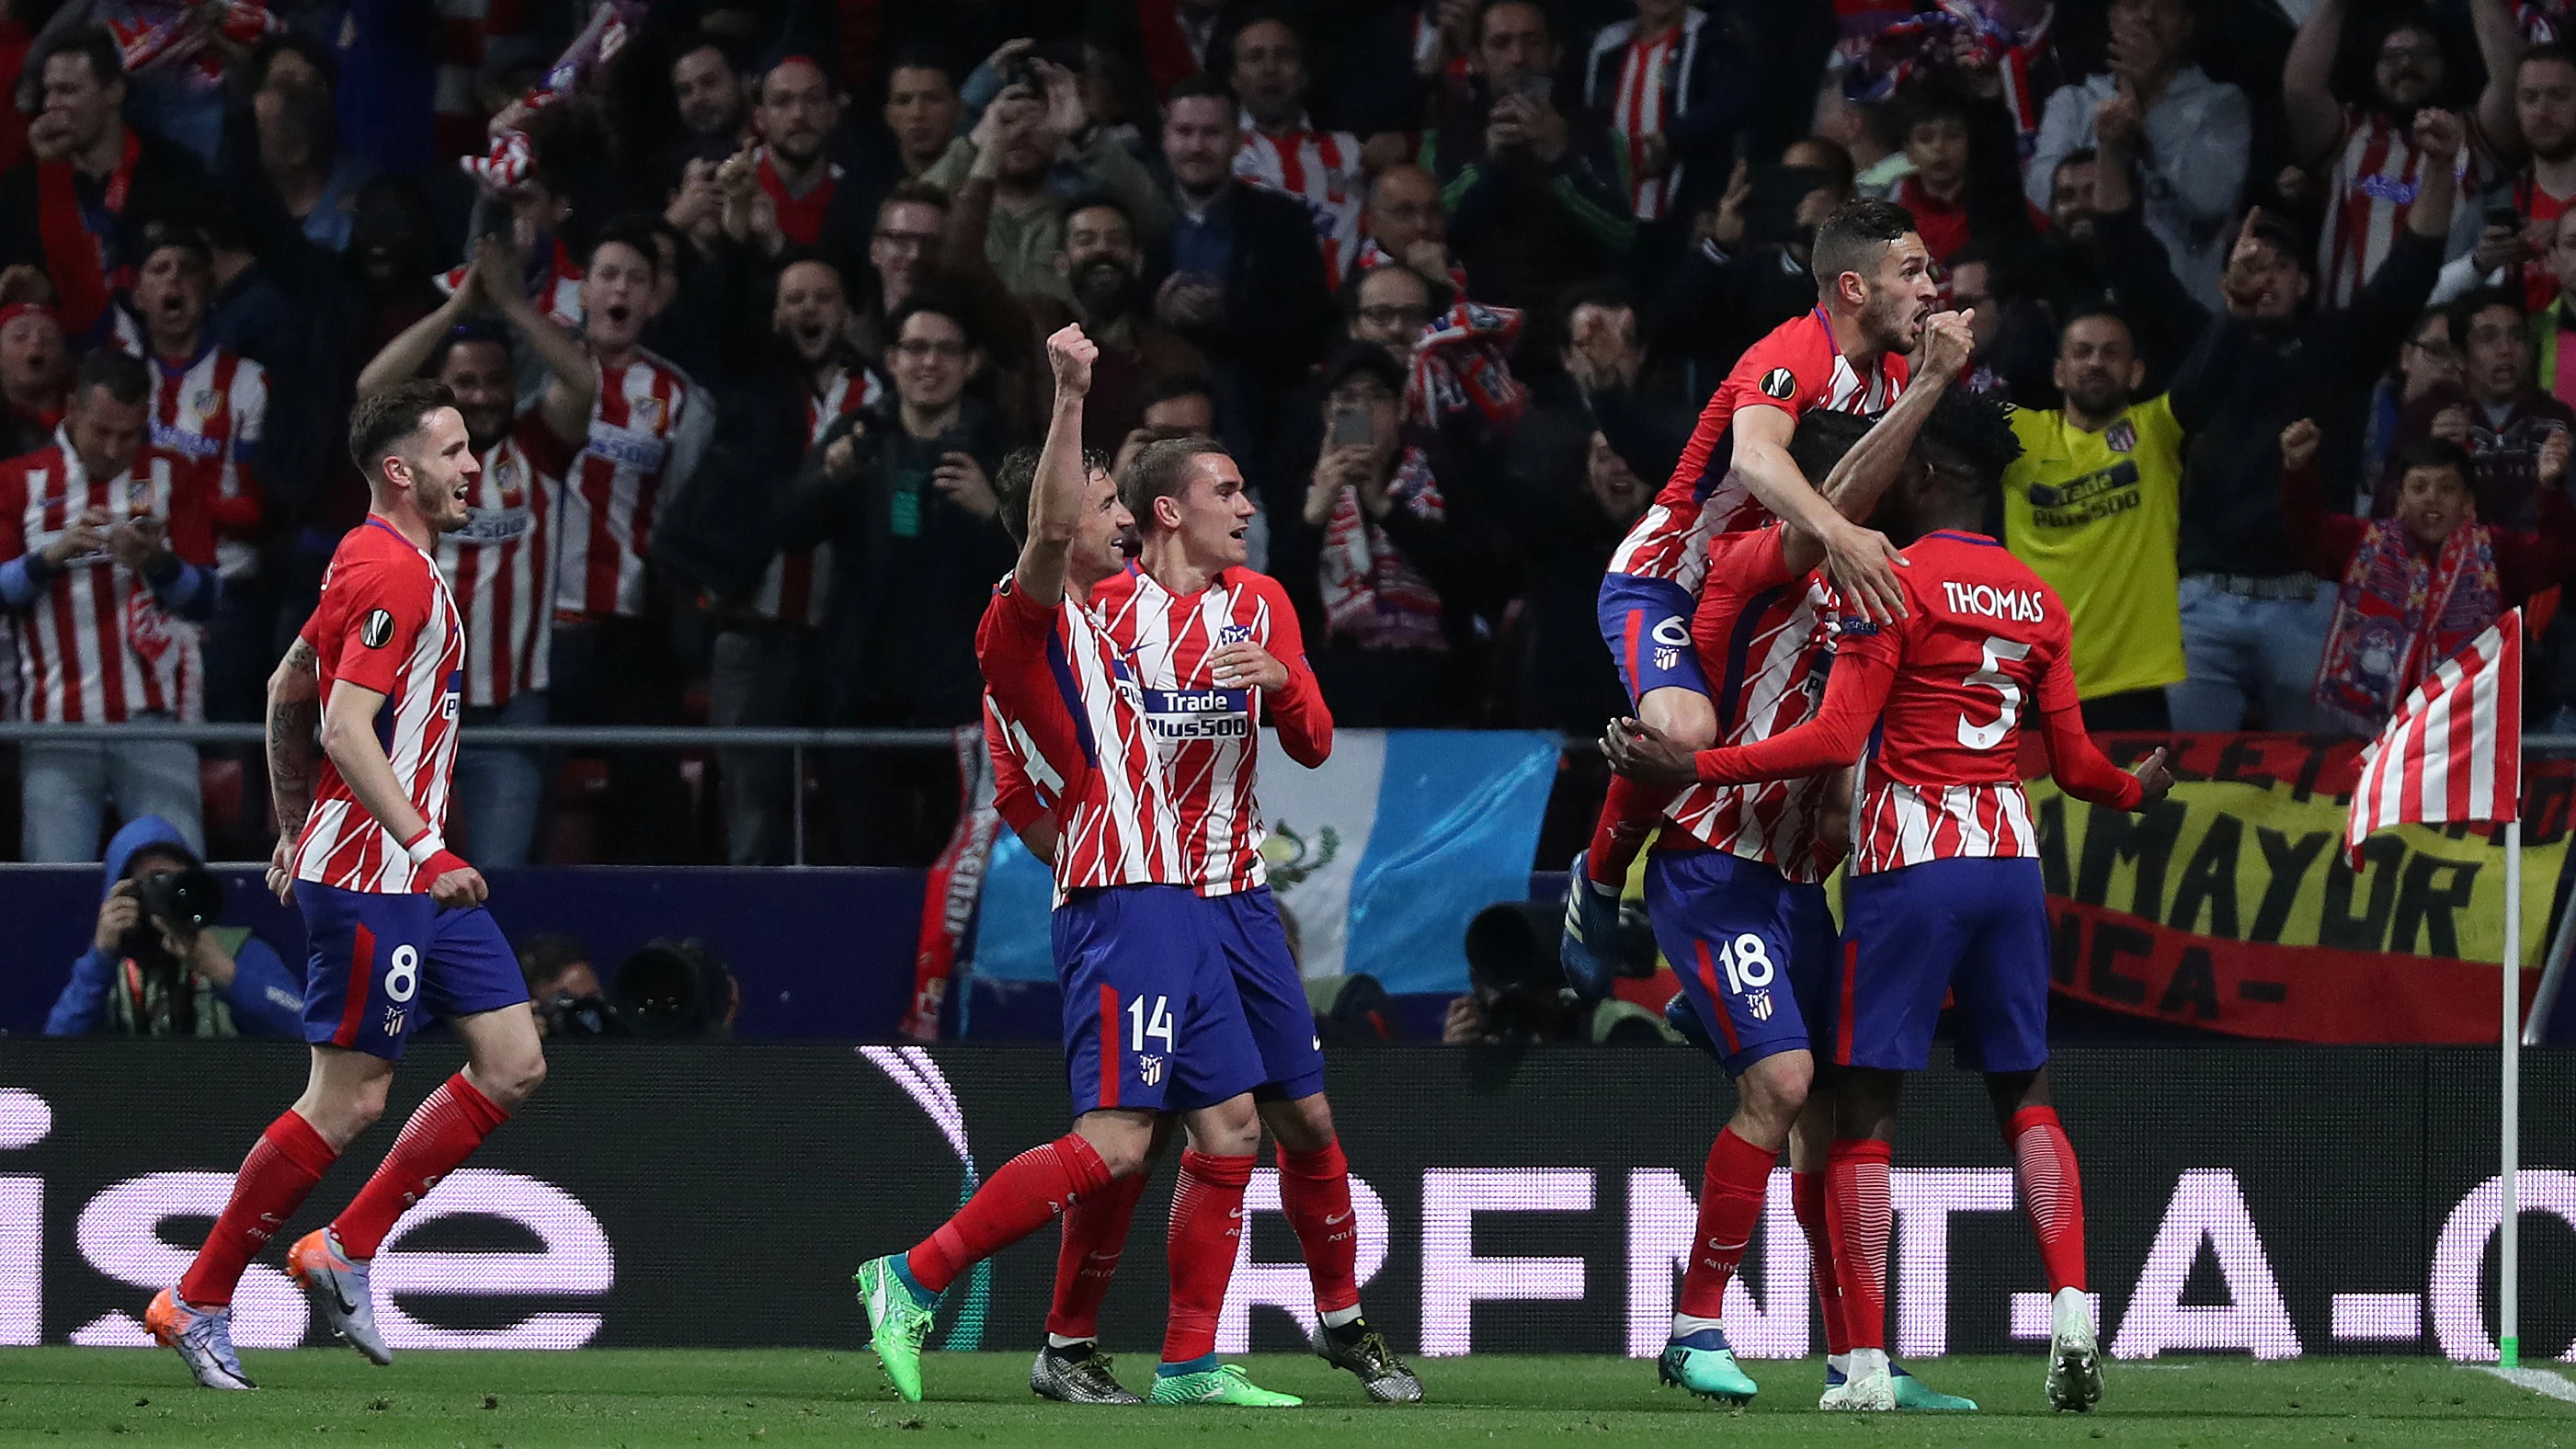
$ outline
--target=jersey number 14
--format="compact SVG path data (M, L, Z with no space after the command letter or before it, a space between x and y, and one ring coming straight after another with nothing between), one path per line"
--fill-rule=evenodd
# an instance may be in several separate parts
M1147 1038L1160 1038L1165 1055L1174 1051L1175 1022L1168 1010L1168 996L1156 996L1151 1000L1150 1015L1147 1000L1139 998L1130 1002L1125 1013L1129 1019L1131 1050L1140 1054L1145 1051Z

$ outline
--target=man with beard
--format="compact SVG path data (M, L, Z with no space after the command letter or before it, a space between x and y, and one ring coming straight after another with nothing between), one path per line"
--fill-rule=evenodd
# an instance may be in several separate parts
M2516 72L2513 102L2518 127L2530 157L2508 186L2517 224L2506 226L2487 224L2474 251L2446 265L2436 299L2446 300L2478 287L2517 286L2527 310L2536 312L2551 305L2561 285L2551 262L2552 243L2558 220L2576 201L2576 52L2560 42L2535 46L2524 53Z
M518 285L517 258L487 239L465 279L441 307L394 338L359 374L358 391L369 394L427 373L452 394L480 472L468 482L465 525L440 535L435 550L441 574L458 608L465 644L461 720L466 725L536 726L548 720L557 533L565 478L587 434L597 378L581 345L539 313ZM460 748L455 771L455 809L475 858L497 867L527 863L546 791L540 750L468 746ZM549 374L538 406L517 411L512 330L524 337ZM497 310L507 329L477 318Z
M685 138L681 146L689 156L718 160L733 152L744 121L744 89L740 72L723 46L709 38L683 50L673 62L669 78Z
M2237 203L2253 138L2250 107L2242 90L2213 80L2189 59L2198 26L2193 0L2117 0L2111 9L2111 41L2106 72L2061 88L2049 98L2024 185L2033 206L2048 206L2060 160L2082 147L2101 149L2106 170L2116 140L2122 167L2138 167L2137 185L2148 198L2142 219L2171 256L2173 272L2204 307L2218 303L2217 276L2227 255L2227 220Z
M1067 196L1050 185L1050 172L1060 153L1070 148L1082 192L1101 191L1116 197L1134 221L1149 233L1161 230L1165 215L1150 174L1088 113L1076 74L1046 61L1033 61L1039 85L1007 85L986 108L970 136L956 140L923 177L953 197L952 234L982 237L984 257L1009 292L1070 299L1070 288L1055 263L1063 249Z
M751 119L760 142L724 162L716 181L724 196L723 224L728 236L754 242L773 257L791 245L856 256L866 225L866 198L828 154L828 142L840 118L838 96L818 61L793 54L777 63L761 78Z
M2184 435L2197 418L2177 418L2170 397L2135 398L2145 373L2124 318L2100 308L2078 313L2064 325L2053 376L2064 403L2057 409L2016 408L2009 420L2023 450L2002 476L2006 546L2065 600L2072 632L2072 655L2086 727L2095 730L2163 730L2169 719L2164 688L2185 678L2175 557L2180 521Z
M1070 309L1049 298L1028 298L1035 337L1050 335L1067 322L1077 320L1099 349L1085 406L1085 448L1110 453L1142 420L1146 386L1157 377L1204 373L1207 365L1197 347L1151 321L1141 280L1144 263L1128 213L1113 197L1093 194L1071 203L1066 216L1066 249L1057 259L1058 270L1074 293Z
M2323 305L2348 306L2386 257L2426 186L2425 159L2412 142L2413 120L2422 108L2449 104L2452 73L2439 29L2422 13L2402 14L2384 28L2374 49L2373 88L2368 104L2337 104L2328 84L2349 11L2348 0L2320 0L2299 29L2283 68L2288 153L2295 163L2326 174L2326 217L2319 242L2319 295ZM2502 168L2498 157L2520 149L2514 89L2521 43L2507 0L2468 0L2487 79L2469 121L2468 144L2453 164L2460 194L2473 194L2494 181ZM2464 211L2450 229L2455 251L2467 249L2477 234L2477 216Z

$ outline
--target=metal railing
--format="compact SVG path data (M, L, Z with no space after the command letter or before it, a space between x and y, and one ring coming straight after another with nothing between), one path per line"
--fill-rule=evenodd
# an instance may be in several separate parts
M953 734L945 729L668 726L482 725L459 725L460 746L534 749L785 749L791 752L793 866L805 865L806 807L804 784L806 751L881 748L950 748ZM263 746L265 730L260 724L139 720L116 725L0 722L0 744L56 742L173 741L202 745Z

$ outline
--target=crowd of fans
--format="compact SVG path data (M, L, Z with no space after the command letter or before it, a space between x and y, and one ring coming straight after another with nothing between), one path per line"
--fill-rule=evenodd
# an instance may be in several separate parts
M1044 421L1043 335L1076 320L1100 343L1087 441L1114 457L1157 437L1212 432L1261 495L1252 556L1295 600L1328 702L1344 726L1519 726L1592 733L1624 703L1592 610L1609 552L1675 465L1700 405L1747 344L1815 303L1805 241L1834 206L1869 195L1907 206L1980 343L1970 385L2009 397L2026 450L1994 504L1994 528L2065 596L2095 728L2369 730L2415 677L2512 603L2549 604L2576 555L2566 476L2576 369L2561 366L2576 252L2576 67L2565 0L2244 0L1091 0L841 0L835 4L14 0L0 12L0 61L20 104L0 122L0 574L10 718L88 723L259 718L263 681L365 497L338 435L355 390L425 373L455 390L483 465L469 526L439 546L468 634L465 718L471 723L970 726L980 718L973 625L1010 558L992 479ZM802 781L779 752L561 754L472 743L458 765L456 836L486 866L553 857L785 861L809 793L808 859L917 864L946 840L959 806L951 752L824 752ZM96 860L114 822L156 816L197 853L211 828L192 746L117 738L19 748L24 857ZM2576 650L2546 649L2530 687L2538 720L2576 705ZM257 826L257 768L232 813Z

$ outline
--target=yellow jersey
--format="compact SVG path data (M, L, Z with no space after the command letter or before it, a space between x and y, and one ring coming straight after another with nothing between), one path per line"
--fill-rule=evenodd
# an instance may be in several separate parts
M2064 599L2072 625L2072 660L2080 697L2087 699L2178 683L2187 675L2179 618L2177 553L2184 438L2164 395L2134 404L2097 433L2073 427L2063 410L2015 409L2010 422L2025 449L2003 481L2006 546Z

